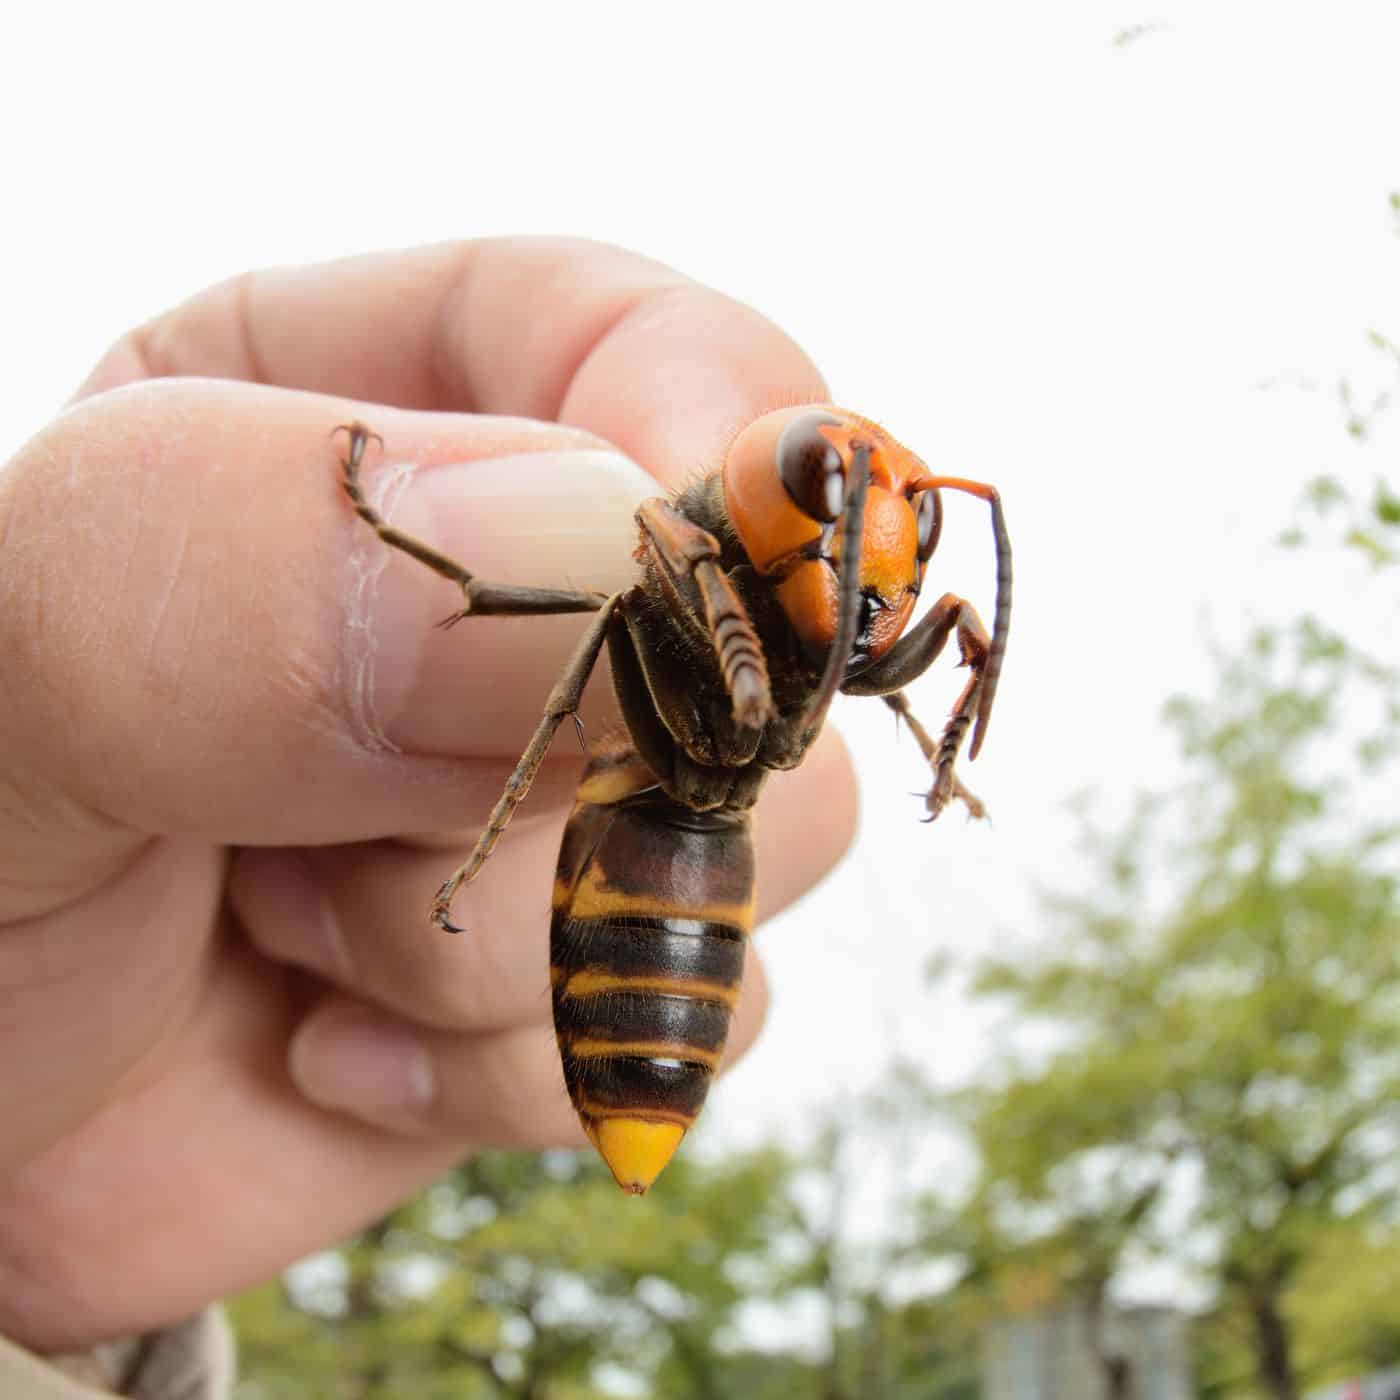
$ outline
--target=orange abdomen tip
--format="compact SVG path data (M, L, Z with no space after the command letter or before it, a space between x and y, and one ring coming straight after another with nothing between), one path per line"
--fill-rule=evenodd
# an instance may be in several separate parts
M630 1194L643 1195L668 1163L686 1132L685 1126L672 1122L652 1122L636 1118L610 1117L596 1122L590 1134L620 1187Z

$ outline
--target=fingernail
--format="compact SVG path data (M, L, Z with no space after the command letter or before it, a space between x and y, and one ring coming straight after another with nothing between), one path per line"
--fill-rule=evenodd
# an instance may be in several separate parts
M289 1071L301 1094L318 1106L352 1115L374 1125L397 1130L421 1129L436 1095L434 1066L430 1053L416 1033L405 1024L359 1007L337 1006L312 1015L294 1035L289 1052Z
M657 491L657 483L628 458L605 449L543 452L419 469L387 464L367 484L367 496L395 528L419 539L482 579L493 583L611 593L634 579L635 507ZM374 746L420 753L458 753L469 730L463 714L479 702L500 704L500 664L526 648L558 669L581 625L579 615L522 619L481 618L445 633L433 627L464 605L460 587L399 550L387 550L365 530L352 561L355 571L346 642L350 708L361 736ZM522 679L522 698L538 688ZM528 623L528 642L516 629Z

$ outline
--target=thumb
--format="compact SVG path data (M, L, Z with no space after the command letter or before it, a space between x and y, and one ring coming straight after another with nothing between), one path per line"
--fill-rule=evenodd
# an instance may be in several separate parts
M401 489L395 518L490 578L604 590L630 575L634 505L653 488L647 475L584 431L523 420L404 412L324 396L221 381L153 381L81 402L26 447L0 478L0 734L0 920L40 914L107 882L152 836L194 838L216 844L316 844L438 828L461 821L463 758L513 754L582 624L575 616L464 630L445 646L431 625L461 603L453 584L382 548L341 496L334 427L365 416L392 446Z

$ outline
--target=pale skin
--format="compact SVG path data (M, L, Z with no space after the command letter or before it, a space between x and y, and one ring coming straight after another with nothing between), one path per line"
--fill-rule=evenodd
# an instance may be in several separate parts
M349 1233L481 1145L537 1146L581 1141L558 1067L546 992L549 889L559 836L581 765L571 725L563 729L526 805L454 912L469 932L455 939L428 927L427 904L488 811L587 617L468 620L444 635L432 625L461 605L450 584L383 550L339 492L335 426L359 418L385 439L368 477L402 525L482 573L508 582L611 590L627 577L637 503L717 463L740 426L776 405L828 397L811 360L758 314L633 253L570 240L491 240L250 275L212 289L117 342L70 405L0 472L0 1334L39 1351L70 1349L167 1324ZM797 772L775 776L758 814L760 914L774 913L811 886L839 855L854 829L854 788L845 751L829 736ZM761 970L752 956L731 1050L752 1042L767 1002ZM607 678L597 677L583 706L590 733L614 718Z

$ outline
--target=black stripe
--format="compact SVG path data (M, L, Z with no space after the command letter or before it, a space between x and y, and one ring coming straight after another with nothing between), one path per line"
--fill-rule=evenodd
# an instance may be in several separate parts
M556 871L557 878L561 880L572 890L585 867L592 858L613 817L613 809L594 804L585 804L574 812L564 830Z
M580 937L586 936L585 930L608 928L640 937L650 934L664 934L669 933L694 937L712 937L744 943L748 935L741 926L710 920L672 915L656 915L629 912L625 906L615 913L580 919L565 918L567 922L578 927Z
M737 986L742 976L746 940L742 929L704 920L643 917L576 920L556 912L551 919L551 965L567 976L586 970L625 979L660 977L716 982L727 987Z
M751 898L754 884L754 861L748 821L698 813L669 801L643 800L608 809L614 818L594 855L606 886L641 898L686 890L685 898L696 903L744 905Z
M571 999L556 992L554 999L555 1022L560 1040L568 1046L585 1039L613 1043L660 1042L676 1046L676 1058L685 1058L684 1047L716 1054L723 1050L731 1018L730 1007L714 1001L648 992L612 992Z
M708 1066L693 1062L665 1062L637 1057L623 1057L580 1060L565 1053L562 1057L566 1082L573 1100L582 1113L624 1109L627 1116L640 1116L652 1110L694 1119L704 1104L713 1074Z

